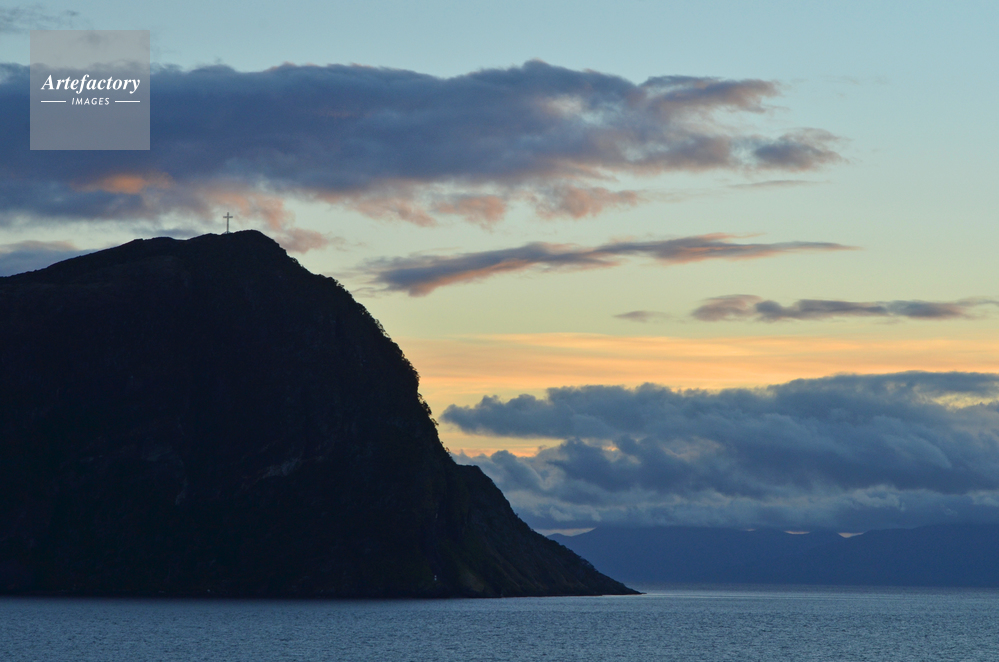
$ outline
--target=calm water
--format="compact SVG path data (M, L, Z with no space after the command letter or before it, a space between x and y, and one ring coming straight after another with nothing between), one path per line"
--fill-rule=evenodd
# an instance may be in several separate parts
M5 660L125 661L416 660L680 660L684 661L821 660L864 661L999 660L999 591L893 589L684 589L660 589L643 596L627 597L365 602L163 601L50 599L0 599L0 657Z

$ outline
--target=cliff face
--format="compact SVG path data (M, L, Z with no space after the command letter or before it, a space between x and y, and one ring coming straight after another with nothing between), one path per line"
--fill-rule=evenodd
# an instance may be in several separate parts
M417 373L373 318L334 280L308 273L266 236L253 231L188 240L150 239L70 260L39 271L0 279L0 592L149 595L314 596L475 596L630 593L562 546L535 533L517 518L498 489L476 468L456 465L439 442L435 426L417 391Z

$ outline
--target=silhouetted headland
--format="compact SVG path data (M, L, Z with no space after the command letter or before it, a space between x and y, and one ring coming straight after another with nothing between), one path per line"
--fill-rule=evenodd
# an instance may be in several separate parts
M414 597L626 594L633 591L601 574L572 551L532 531L514 513L501 493L477 467L456 465L439 440L429 409L418 394L418 374L374 318L333 279L309 273L264 234L251 231L181 241L165 238L138 241L0 280L0 593L12 594L322 597Z

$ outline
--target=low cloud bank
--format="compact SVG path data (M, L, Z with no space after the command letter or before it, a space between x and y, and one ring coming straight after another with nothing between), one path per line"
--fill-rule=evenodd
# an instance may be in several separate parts
M869 376L847 375L793 382L759 389L731 389L718 392L676 391L650 383L635 389L612 386L549 389L546 398L523 395L504 402L491 396L470 407L449 406L440 418L467 433L559 441L531 457L518 457L506 452L457 459L478 465L498 483L520 514L540 528L581 527L601 522L743 526L826 527L853 530L954 521L999 521L999 374L912 372Z

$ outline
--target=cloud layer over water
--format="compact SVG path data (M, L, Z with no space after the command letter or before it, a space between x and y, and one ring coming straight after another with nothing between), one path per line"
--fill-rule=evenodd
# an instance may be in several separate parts
M440 418L468 433L561 440L533 457L516 457L506 451L462 460L482 466L532 525L548 528L591 525L600 521L748 526L769 525L799 527L829 526L852 530L953 521L999 520L999 375L970 373L910 373L865 376L849 375L791 382L761 389L731 389L718 392L678 391L650 384L634 389L610 386L550 389L544 399L523 395L505 402L488 397L473 407L449 407Z

